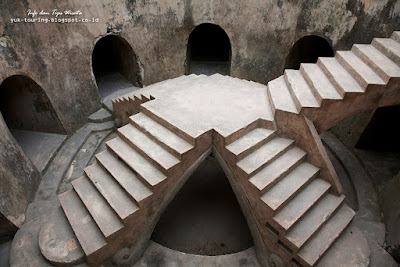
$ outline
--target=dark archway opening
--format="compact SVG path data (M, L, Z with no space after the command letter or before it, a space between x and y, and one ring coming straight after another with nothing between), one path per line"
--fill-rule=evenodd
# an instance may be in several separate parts
M39 171L43 171L60 146L66 138L64 129L51 103L43 89L34 81L28 77L21 75L15 75L4 80L0 86L0 110L5 122L16 140L27 155L37 167Z
M141 87L142 85L142 80L140 76L140 72L138 67L137 58L132 48L126 40L119 36L113 35L109 35L104 37L97 42L93 51L92 58L92 63L93 73L95 77L100 96L102 99L114 92L119 90L134 86Z
M233 253L245 250L253 245L253 240L245 218L241 210L238 202L226 176L219 164L211 155L210 157L203 162L193 174L171 202L161 217L152 235L152 240L166 247L186 253L202 255L221 255Z
M309 35L311 36L306 36L300 39L295 43L286 59L285 65L285 69L299 69L301 63L316 63L319 57L334 57L334 52L328 41L321 37L313 35Z
M369 123L360 137L356 145L356 148L370 150L386 152L400 152L400 128L398 127L398 123L400 116L400 104L395 106L381 107L376 110Z
M186 74L202 74L211 75L215 73L219 73L225 75L230 75L231 50L231 46L229 38L225 31L218 25L208 23L204 23L195 28L190 35L187 47L187 66Z

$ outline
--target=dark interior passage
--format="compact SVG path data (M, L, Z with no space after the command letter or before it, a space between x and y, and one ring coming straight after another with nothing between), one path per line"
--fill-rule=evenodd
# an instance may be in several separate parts
M203 74L210 75L216 73L220 73L225 75L229 75L231 55L231 46L229 38L223 29L217 25L208 23L204 23L195 28L190 35L187 50L187 61L188 73Z
M132 86L142 86L142 82L138 74L137 58L132 48L127 41L121 37L114 35L108 35L97 42L92 55L92 66L101 99L117 90Z
M392 152L400 152L400 129L398 126L400 115L400 105L395 106L391 106L378 108L375 112L368 125L361 136L357 144L356 143L356 148L379 151Z
M4 80L0 87L0 110L7 125L11 129L56 133L63 133L65 132L51 103L44 91L35 81L25 76L19 75L15 75Z
M311 36L306 36L300 39L295 43L286 59L285 65L285 69L299 69L301 63L316 63L319 57L334 57L334 52L328 41L321 37L313 35L309 35Z
M183 252L202 255L223 255L238 252L253 246L253 241L248 226L229 182L218 162L211 156L201 164L195 172L186 183L164 212L153 233L152 240L153 240L169 248Z

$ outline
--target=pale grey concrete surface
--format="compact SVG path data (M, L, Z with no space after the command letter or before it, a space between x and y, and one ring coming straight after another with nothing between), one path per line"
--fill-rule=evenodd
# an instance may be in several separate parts
M213 129L220 133L223 136L227 136L258 119L263 119L267 121L273 121L272 110L268 99L266 86L261 84L242 80L218 74L210 76L201 75L196 77L190 76L185 76L172 80L167 81L159 86L155 85L144 89L147 94L151 94L156 99L143 104L143 107L195 138L207 131ZM169 93L173 88L174 94ZM181 83L178 87L176 82Z
M64 142L68 136L64 135L51 133L46 133L12 129L10 130L14 137L17 141L26 154L31 160L38 170L39 172L44 173L49 164Z
M101 100L103 100L108 96L119 90L125 89L129 88L133 86L128 80L119 73L117 72L111 72L113 73L109 73L99 76L101 77L97 77L97 85Z
M157 243L151 241L144 255L133 267L161 266L165 267L182 266L188 267L207 266L212 266L221 267L226 266L239 267L258 267L260 266L256 258L255 253L253 248L250 248L241 252L218 256L206 256L189 254L177 251L164 247Z

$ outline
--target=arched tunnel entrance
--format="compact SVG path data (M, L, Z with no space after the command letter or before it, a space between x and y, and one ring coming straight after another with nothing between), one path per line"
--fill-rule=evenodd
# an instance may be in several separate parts
M379 151L396 152L400 152L400 129L397 124L396 121L398 122L400 117L400 105L395 106L381 107L376 110L369 123L360 137L355 148Z
M231 50L231 46L229 38L225 31L218 25L208 23L204 23L196 27L190 34L187 47L186 70L186 74L202 74L211 75L215 73L219 73L225 75L230 75Z
M59 147L64 141L66 137L64 129L51 103L44 90L34 81L30 78L22 75L16 75L7 78L0 84L0 110L5 122L16 140L27 155L37 167L39 171L43 171L48 163Z
M253 240L245 218L241 210L238 202L226 176L216 159L211 155L195 171L169 205L161 217L152 235L152 240L166 247L186 253L202 255L220 255L229 254L245 250L253 245Z
M328 41L321 37L314 35L310 35L301 38L294 44L289 54L286 59L285 65L285 69L299 69L301 63L316 63L319 57L334 57L334 52Z
M93 73L95 77L100 97L103 99L107 96L116 91L134 86L138 87L142 87L142 80L138 66L137 57L129 43L121 37L116 35L108 35L99 40L95 45L92 56L92 65Z

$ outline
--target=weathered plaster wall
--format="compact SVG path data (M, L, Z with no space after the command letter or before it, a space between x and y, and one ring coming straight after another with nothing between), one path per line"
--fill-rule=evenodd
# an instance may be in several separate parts
M206 22L218 24L226 31L231 40L232 48L231 75L264 83L282 74L285 60L293 44L304 35L315 34L325 38L333 45L334 49L349 49L353 43L369 43L375 36L386 37L400 25L400 4L395 0L323 0L319 1L297 0L248 0L244 1L214 0L193 1L189 0L139 0L113 1L109 0L97 1L52 1L48 0L28 1L3 0L0 5L0 81L13 74L25 74L37 82L46 92L67 132L74 132L86 119L87 115L99 107L99 99L95 82L91 70L91 55L95 42L100 38L110 33L117 33L127 40L133 48L144 71L144 84L148 85L163 80L183 75L185 70L186 47L188 36L196 25ZM71 24L51 23L11 23L11 18L26 17L27 9L36 10L81 10L84 18L99 17L99 23L75 23Z
M15 227L20 227L25 219L25 211L29 202L33 199L40 181L40 175L31 162L23 152L5 125L2 115L0 113L0 200L0 238ZM8 223L5 222L7 218Z

